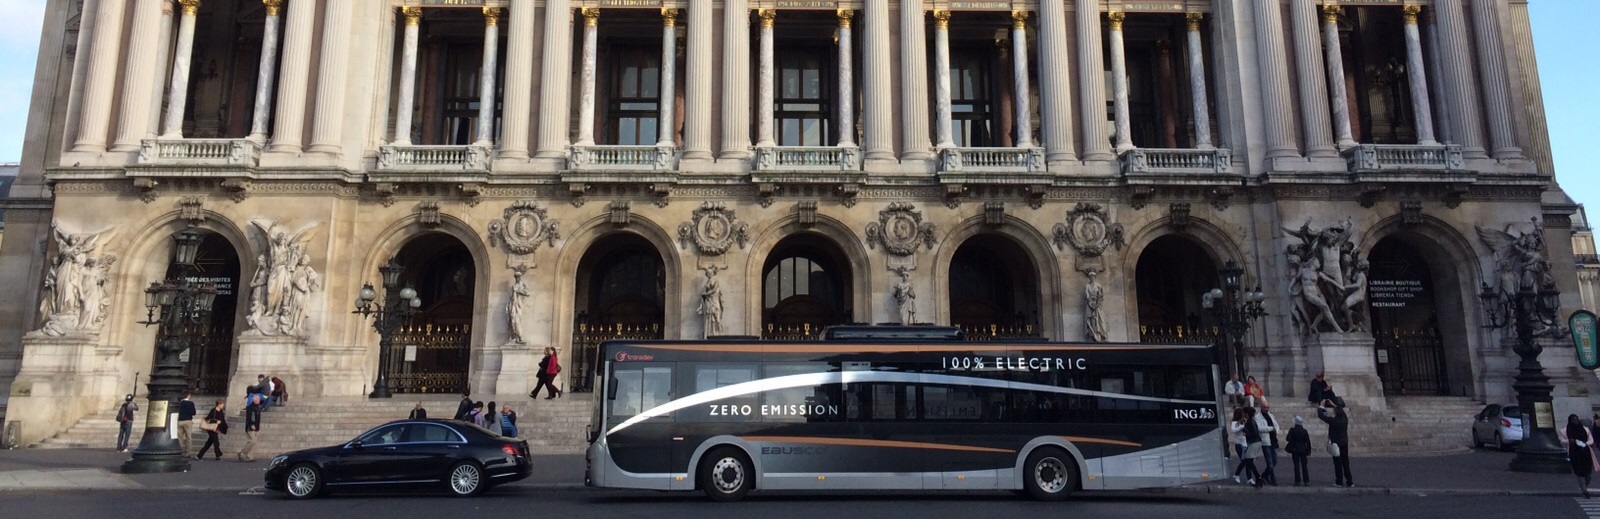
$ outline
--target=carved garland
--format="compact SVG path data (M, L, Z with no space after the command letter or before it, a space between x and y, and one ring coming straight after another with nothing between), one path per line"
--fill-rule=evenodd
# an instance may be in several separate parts
M935 244L935 225L930 222L923 222L921 212L915 210L913 203L895 202L880 212L878 222L868 224L866 228L867 244L871 247L881 244L890 253L897 256L908 256L914 253L920 243L931 249Z
M702 256L718 256L724 254L736 241L741 249L747 246L749 231L749 224L737 220L734 210L728 209L723 202L707 202L703 203L700 208L693 211L692 221L680 224L678 233L681 246L694 245Z
M488 234L491 245L497 246L503 243L512 254L524 255L533 253L541 243L547 243L553 247L556 240L560 238L557 228L559 221L548 218L545 208L532 201L516 201L503 212L504 218L491 221L488 228Z

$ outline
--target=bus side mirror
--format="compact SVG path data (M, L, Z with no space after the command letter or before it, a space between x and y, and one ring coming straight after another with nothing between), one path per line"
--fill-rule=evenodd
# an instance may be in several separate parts
M616 400L619 389L619 386L615 380L607 381L608 390L607 388L607 400Z

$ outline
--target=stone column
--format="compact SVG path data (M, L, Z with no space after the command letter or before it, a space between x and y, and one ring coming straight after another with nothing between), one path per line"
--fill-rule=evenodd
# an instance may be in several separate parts
M1077 68L1080 85L1079 98L1082 112L1081 119L1083 130L1084 151L1082 157L1083 161L1110 161L1116 157L1111 152L1105 126L1105 115L1104 69L1100 33L1100 0L1076 0L1078 53Z
M1112 63L1114 112L1116 133L1115 138L1115 151L1119 154L1135 148L1131 140L1131 126L1129 112L1129 97L1122 26L1126 14L1117 10L1107 13L1110 31L1108 38Z
M511 5L508 24L508 39L506 81L502 118L502 137L499 144L499 157L523 160L528 157L528 139L533 73L532 63L535 58L533 50L536 19L533 0L514 0Z
M1027 11L1012 11L1013 24L1011 37L1014 73L1014 116L1016 128L1016 148L1030 148L1034 146L1032 135L1028 63L1026 37L1026 20L1028 15Z
M109 0L99 4L94 21L95 29L89 51L89 68L85 77L77 136L72 148L73 152L99 153L105 151L111 115L111 106L117 79L116 74L120 56L121 31L126 1Z
M901 101L901 158L907 160L928 160L932 158L930 151L927 74L928 70L923 0L901 0L899 6L901 15L900 32L901 91L903 97Z
M951 15L951 11L935 9L932 14L935 25L935 57L934 70L936 74L935 101L937 115L936 128L936 142L935 147L940 149L954 147L951 96L948 31L948 23Z
M1407 70L1414 115L1415 124L1419 145L1435 145L1439 144L1435 139L1431 114L1426 68L1422 51L1417 16L1422 6L1417 5L1403 5L1404 28L1407 54ZM1491 3L1485 0L1478 3Z
M342 150L344 111L344 101L349 73L348 63L350 58L352 13L356 0L325 0L325 4L315 111L310 152L338 155Z
M1282 25L1279 4L1275 1L1253 1L1256 30L1256 44L1262 81L1263 115L1265 130L1266 158L1299 157L1293 126Z
M483 7L482 11L485 17L485 38L480 76L480 103L476 130L477 138L473 144L477 146L492 146L494 141L494 119L496 95L496 75L498 60L498 21L501 9L497 7ZM592 73L590 79L592 84Z
M1517 64L1513 78L1516 82L1513 86L1515 101L1524 109L1517 132L1527 137L1522 141L1530 158L1536 163L1538 173L1547 175L1554 171L1550 147L1548 127L1542 93L1542 89L1531 31L1531 23L1527 0L1510 0L1507 24L1509 30L1510 48L1514 55L1512 62ZM1430 43L1437 42L1437 32L1430 16ZM1441 116L1439 127L1446 130L1449 126ZM1438 53L1433 53L1431 62L1437 64L1439 58ZM1443 78L1442 74L1432 73L1433 78ZM1449 140L1448 134L1442 133L1445 141ZM1442 94L1434 99L1443 99Z
M713 61L712 42L713 21L712 0L689 0L688 14L687 63L684 151L683 160L712 160L711 143L711 125Z
M1509 90L1508 65L1502 45L1502 36L1497 7L1498 1L1477 1L1473 3L1475 36L1478 52L1479 73L1484 90L1484 101L1488 122L1493 157L1498 160L1526 160L1521 150L1517 145L1513 121L1513 107ZM1410 14L1407 26L1408 50L1415 30L1415 14ZM1420 6L1407 5L1407 13Z
M1291 7L1292 34L1295 49L1297 85L1300 93L1300 107L1301 129L1304 134L1305 154L1309 157L1339 157L1334 145L1329 119L1330 113L1328 90L1319 46L1321 33L1318 20L1316 0L1292 0Z
M1210 131L1209 112L1205 68L1199 25L1203 17L1203 13L1190 13L1186 15L1187 31L1187 48L1192 98L1192 106L1195 129L1194 131L1196 148L1206 150L1214 148Z
M1174 69L1172 65L1172 46L1171 41L1164 39L1156 40L1156 62L1160 116L1159 146L1166 148L1177 148L1178 107L1177 95L1175 91L1178 87Z
M129 65L125 66L116 139L111 146L112 151L139 151L141 139L152 137L149 122L149 105L152 101L156 70L159 65L158 50L163 0L137 0L132 3L132 29L128 42L127 60ZM184 35L192 42L194 13L198 8L198 0L181 0L184 15L178 43L179 51L173 73L182 68L186 84L188 58ZM178 119L181 124L181 110Z
M540 78L539 123L535 156L539 158L564 159L567 153L570 92L571 13L569 0L547 0L543 47L543 65Z
M1433 103L1436 140L1443 142L1454 142L1451 133L1451 119L1448 109L1446 90L1441 80L1445 77L1442 72L1441 55L1436 51L1427 56L1428 71L1427 75L1436 79L1429 84L1430 90L1430 100L1440 100ZM1428 44L1430 49L1439 49L1439 33L1437 23L1437 9L1429 9L1428 13Z
M310 0L290 0L284 42L283 63L295 65L283 67L279 81L274 120L272 142L269 150L273 152L297 153L302 152L304 126L309 80L311 45L315 35L314 22L316 14L317 3Z
M1346 88L1338 26L1338 18L1343 10L1337 3L1327 3L1322 6L1323 19L1323 46L1326 58L1329 97L1331 104L1334 132L1340 150L1357 146L1352 134L1351 120L1346 93Z
M1038 40L1041 66L1039 70L1041 135L1046 152L1047 163L1076 160L1071 126L1072 116L1072 105L1069 93L1069 73L1065 64L1070 62L1066 44L1066 27L1064 3L1058 0L1039 3Z
M1452 129L1451 134L1462 147L1464 157L1471 159L1483 159L1488 157L1484 149L1482 125L1481 99L1478 93L1478 83L1472 74L1474 66L1463 8L1460 1L1444 1L1434 4L1441 41L1438 48L1443 57L1443 68L1447 77L1439 78L1447 86L1447 102L1451 116Z
M774 132L775 119L774 106L774 58L773 35L776 11L772 9L759 9L757 14L760 21L759 50L758 98L757 147L770 147L775 145Z
M599 8L583 7L579 10L584 21L583 44L580 71L580 101L578 135L574 143L578 146L594 146L596 89L597 33L598 18L600 14Z
M252 115L251 132L247 139L261 144L266 141L275 82L279 41L280 11L284 0L263 0L265 10L264 31L261 55L258 72L258 81Z
M396 123L392 144L398 146L411 146L412 124L415 99L418 48L418 36L421 13L421 7L408 6L400 8L405 19L399 92L396 107Z
M854 11L840 9L835 12L839 20L838 35L838 87L839 93L838 112L836 124L838 131L838 147L855 146L854 133L854 114L853 103L855 95L853 83L851 19Z
M893 148L892 129L891 63L888 12L888 0L865 0L863 14L863 25L865 32L863 55L864 62L862 98L863 132L863 160L871 162L893 162L896 158Z
M673 8L661 8L663 22L661 80L659 104L658 146L675 147L675 128L674 124L675 106L675 91L676 31L675 22L677 15L677 10Z
M723 58L722 69L722 112L721 116L722 144L718 158L736 160L750 158L750 114L751 110L749 86L751 69L749 55L749 13L747 0L724 0Z

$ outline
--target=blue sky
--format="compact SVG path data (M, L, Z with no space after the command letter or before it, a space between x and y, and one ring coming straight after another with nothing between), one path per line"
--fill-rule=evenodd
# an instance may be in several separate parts
M1600 0L1529 0L1534 37L1558 181L1571 197L1581 203L1600 203L1600 185L1591 169L1600 170L1600 134L1593 130L1600 120L1600 81L1600 53L1600 39L1600 31L1595 28L1600 19ZM21 157L28 105L46 0L0 0L0 19L11 25L9 30L0 31L0 98L9 102L0 103L0 162L14 162Z

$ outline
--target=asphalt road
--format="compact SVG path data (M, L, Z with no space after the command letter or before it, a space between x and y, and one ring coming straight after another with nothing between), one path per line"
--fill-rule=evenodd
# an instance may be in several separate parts
M489 518L510 517L549 518L1139 518L1586 518L1582 507L1571 497L1439 496L1232 494L1158 494L1130 493L1084 494L1062 503L1038 503L1009 494L833 494L823 495L755 494L738 503L710 503L698 494L575 490L534 492L500 488L480 497L468 499L413 494L339 495L308 501L294 501L277 494L256 495L218 492L147 491L0 492L3 516L11 518L149 517L220 518Z

